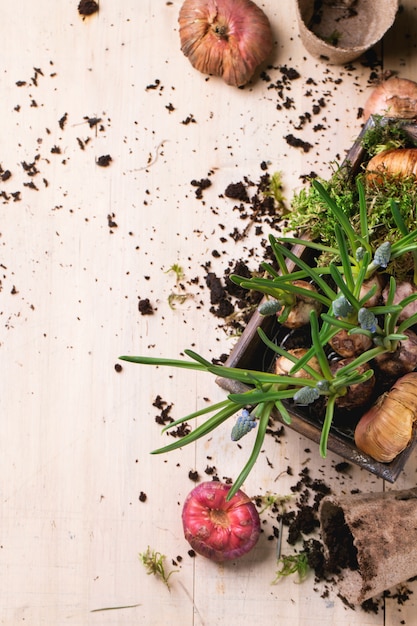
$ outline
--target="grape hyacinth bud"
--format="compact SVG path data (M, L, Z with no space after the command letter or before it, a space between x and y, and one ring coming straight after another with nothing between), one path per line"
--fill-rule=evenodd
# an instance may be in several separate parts
M325 392L329 391L330 387L330 384L328 380L324 379L317 381L316 387L319 392Z
M232 441L237 441L240 439L254 428L256 427L256 419L252 417L252 416L247 409L243 409L240 416L238 416L237 420L231 431L231 437Z
M339 297L334 300L332 305L333 309L333 313L338 317L346 318L350 316L353 312L353 307L351 303L347 299L344 295L340 295Z
M366 251L364 247L363 246L359 246L361 247L358 247L355 254L355 258L357 262L360 262L364 257Z
M320 394L319 390L314 387L310 387L306 386L299 389L295 394L293 398L295 403L301 405L308 405L312 403L319 398Z
M275 299L268 299L261 303L258 308L258 312L263 316L267 316L276 314L282 307L282 303Z
M373 266L378 266L384 269L386 268L390 260L391 254L391 245L388 241L383 243L376 249L372 263Z
M358 312L358 321L362 329L365 330L372 332L370 333L375 333L377 329L377 319L374 313L368 309L363 306Z

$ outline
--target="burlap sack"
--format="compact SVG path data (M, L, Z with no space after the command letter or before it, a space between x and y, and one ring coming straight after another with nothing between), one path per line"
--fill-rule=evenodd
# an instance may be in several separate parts
M417 488L408 490L349 495L345 496L326 496L320 504L319 515L323 543L326 558L333 562L342 557L343 549L350 546L351 563L343 567L338 575L338 587L342 596L352 604L359 604L383 591L403 582L417 574ZM357 569L351 569L353 563L357 565Z
M326 0L322 0L322 5L319 24L313 19L315 0L296 0L299 31L304 46L313 56L321 58L331 64L345 64L357 58L379 41L394 22L398 7L398 0ZM337 43L333 44L333 39L337 39Z

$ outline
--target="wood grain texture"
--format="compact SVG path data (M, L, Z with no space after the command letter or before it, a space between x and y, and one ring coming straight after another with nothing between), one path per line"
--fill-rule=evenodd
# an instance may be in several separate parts
M233 341L210 310L210 298L204 279L208 267L219 276L238 258L249 259L255 269L263 251L254 225L241 240L232 235L249 224L223 192L229 183L247 178L256 182L262 174L261 162L267 162L269 172L281 171L287 198L302 187L304 174L329 175L332 161L341 160L362 126L358 113L368 93L371 69L359 60L348 67L331 67L309 56L299 41L293 2L260 2L271 21L277 41L266 80L258 79L244 89L234 89L194 71L179 49L177 17L181 2L123 0L119 2L100 1L100 12L83 20L77 12L78 2L21 1L2 6L3 61L0 82L2 100L0 165L12 175L1 183L1 231L0 354L2 359L0 440L1 512L0 567L0 623L7 625L161 625L208 626L264 623L353 626L413 624L415 598L400 606L395 598L381 603L376 614L346 608L333 589L325 599L312 577L300 586L290 579L271 586L276 570L272 515L264 514L264 532L255 550L241 561L222 567L189 554L181 528L181 504L193 485L187 473L213 467L220 479L238 476L251 442L231 448L228 425L198 444L161 457L148 454L168 438L155 422L157 396L172 407L169 414L176 419L225 396L215 381L202 375L123 364L120 373L114 369L120 354L152 354L176 358L189 346L210 359L229 352ZM383 482L355 468L343 478L333 470L340 458L317 459L314 445L289 430L280 445L270 438L244 488L249 494L289 493L299 471L308 463L313 476L327 480L335 491L384 489ZM403 10L380 51L384 67L413 79L417 69L417 16L413 0L403 0ZM167 555L167 569L175 569L171 592L144 570L137 556L149 546ZM404 489L415 484L417 462L412 459L396 485ZM301 76L279 92L284 67L296 68ZM285 136L301 136L313 146L308 152L289 146ZM212 183L199 200L191 181L208 177ZM155 314L140 315L137 301L148 297ZM177 284L173 264L183 267L183 284ZM301 118L315 106L316 112L300 131ZM111 155L109 167L98 166L98 158ZM98 608L139 606L102 611Z

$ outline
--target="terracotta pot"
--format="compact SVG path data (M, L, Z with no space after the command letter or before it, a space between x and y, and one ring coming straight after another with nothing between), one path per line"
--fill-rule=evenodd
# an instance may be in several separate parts
M350 604L358 604L417 575L417 488L407 490L350 495L344 496L326 496L320 504L319 515L322 537L326 556L333 564L340 562L341 569L338 575L338 586L341 594ZM350 567L345 557L346 553L342 547L349 548L350 556Z
M297 0L297 15L299 30L302 42L309 53L332 64L345 64L359 57L367 50L376 44L393 24L398 8L398 0L356 0L322 0L320 13L317 18L317 0ZM333 45L331 39L337 39L337 43Z

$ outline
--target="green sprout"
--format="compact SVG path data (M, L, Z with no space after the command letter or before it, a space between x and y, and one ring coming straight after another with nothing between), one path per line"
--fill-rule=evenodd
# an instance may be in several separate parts
M274 494L268 492L262 496L258 496L254 499L262 504L262 508L259 512L260 515L270 508L275 507L279 507L285 510L285 506L287 502L291 501L293 495L287 495L283 496Z
M283 207L285 206L286 199L283 193L283 187L282 176L281 172L276 172L270 177L269 188L263 191L263 195L267 197L273 197L278 206Z
M164 273L168 273L172 272L175 274L177 283L184 279L185 275L183 269L179 264L175 263Z
M303 550L298 553L291 555L282 555L278 560L279 569L277 570L275 579L271 582L276 585L282 578L287 577L293 574L298 574L299 582L301 582L306 578L310 568L308 560L308 552Z
M142 563L145 567L148 575L153 575L160 579L166 585L168 589L170 589L169 580L172 574L178 572L178 570L173 570L167 573L165 569L165 564L166 556L157 551L153 550L148 546L146 551L139 554L139 558Z
M192 297L192 294L184 292L173 291L169 294L168 299L168 303L171 309L175 309L175 304L183 304L187 300ZM184 289L181 284L181 281L185 279L185 274L183 268L179 264L175 263L164 273L174 272L175 276L176 286L177 290L180 289Z

